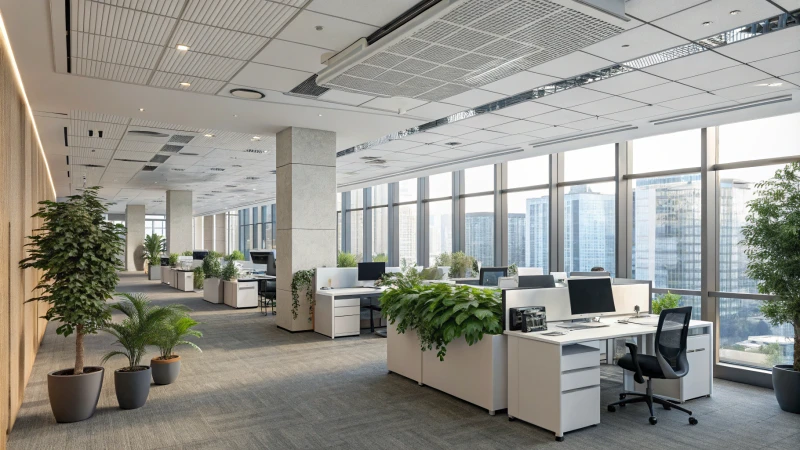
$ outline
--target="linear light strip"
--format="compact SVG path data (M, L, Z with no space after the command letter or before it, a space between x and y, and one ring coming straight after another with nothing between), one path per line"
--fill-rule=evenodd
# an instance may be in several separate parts
M792 98L792 94L788 94L782 96L746 103L697 112L668 118L651 121L652 124L657 125L661 125L685 120L728 112L760 106L790 101Z
M48 177L50 181L54 199L58 198L49 165L40 137L36 121L25 90L21 75L19 71L15 56L11 46L10 39L7 32L2 14L0 12L0 30L2 30L3 46L7 50L12 67L28 113L30 117L36 139L39 145L39 149L44 162Z
M555 144L599 136L625 131L638 129L638 127L629 125L615 128L581 134L558 139L549 140L544 142L539 142L529 145L533 148L541 147L548 145Z

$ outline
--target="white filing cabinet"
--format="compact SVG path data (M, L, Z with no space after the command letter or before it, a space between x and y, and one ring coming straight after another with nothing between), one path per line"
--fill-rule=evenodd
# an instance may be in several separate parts
M314 310L314 331L332 338L360 335L360 325L361 297L369 297L380 295L381 290L361 288L340 288L336 289L319 290L316 293L316 304Z
M194 290L194 271L179 270L175 270L177 280L176 289L187 292Z
M252 279L241 279L235 282L223 281L223 298L225 304L234 308L249 308L258 306L258 280Z

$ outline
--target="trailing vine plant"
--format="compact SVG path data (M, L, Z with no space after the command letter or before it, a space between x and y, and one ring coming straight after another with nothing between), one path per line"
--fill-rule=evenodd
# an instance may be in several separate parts
M298 317L299 301L299 292L305 288L306 293L306 298L309 303L309 323L311 320L315 305L313 286L315 273L315 269L297 271L293 276L291 285L292 297L292 315L294 320Z

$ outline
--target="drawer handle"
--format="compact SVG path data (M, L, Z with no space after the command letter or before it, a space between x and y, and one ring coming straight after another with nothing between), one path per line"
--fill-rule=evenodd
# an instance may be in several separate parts
M591 389L598 387L599 387L599 384L595 385L594 385L583 387L573 389L564 391L562 391L562 394L566 394L579 391Z
M700 352L706 350L705 348L700 348L693 351L697 352Z
M252 290L256 287L251 286L249 287L241 287L240 286L239 291L248 290Z
M587 371L595 370L599 370L599 365L596 366L574 369L563 371L562 370L562 374L568 374Z

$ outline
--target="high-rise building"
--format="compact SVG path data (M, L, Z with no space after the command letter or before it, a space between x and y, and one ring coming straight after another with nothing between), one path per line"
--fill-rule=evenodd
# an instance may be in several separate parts
M473 257L485 267L494 266L494 212L476 212L465 214L465 253Z
M583 271L589 271L594 267L600 266L613 274L615 273L615 195L595 192L588 186L572 186L569 192L565 194L564 203L564 228L565 272Z
M526 214L522 213L508 213L508 265L515 264L518 266L525 266L526 258L526 229L525 225L526 221Z
M526 200L525 220L526 240L525 244L526 248L526 254L525 267L541 267L545 273L549 273L549 196L545 195L535 198L530 198Z

